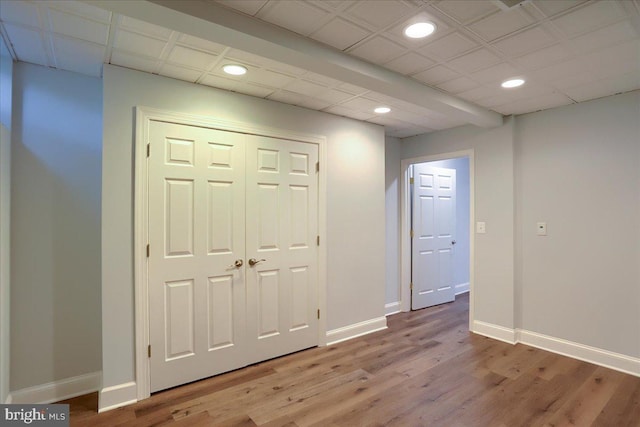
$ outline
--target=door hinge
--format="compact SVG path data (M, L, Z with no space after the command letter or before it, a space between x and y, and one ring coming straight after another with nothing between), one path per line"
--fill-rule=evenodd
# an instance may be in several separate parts
M148 143L146 147L146 156L149 157L150 155L150 143Z
M317 246L321 245L320 244L320 237L318 234L316 240Z
M315 166L316 168L316 172L319 172L320 170L320 163L318 162L317 161Z
M414 179L412 176L410 179L410 184L414 184Z
M148 243L146 246L146 257L148 258L150 255L150 246Z
M410 237L413 238L414 236L414 230L412 230L414 229L410 230Z
M151 345L148 345L148 358L152 357L151 356Z
M413 288L413 284L411 281L410 285L410 289L412 292Z
M317 319L320 319L320 309L318 309L317 312Z

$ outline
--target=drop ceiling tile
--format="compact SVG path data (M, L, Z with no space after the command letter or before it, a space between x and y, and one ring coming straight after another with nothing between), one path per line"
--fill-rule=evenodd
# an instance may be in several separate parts
M329 106L329 104L323 101L317 100L297 93L291 92L284 90L280 90L268 96L268 100L269 99L288 104L300 106L311 109L320 110Z
M458 71L468 73L488 67L500 61L499 57L487 49L482 48L448 62L448 66L452 67Z
M199 79L202 74L200 71L198 71L170 64L164 64L161 69L159 73L161 75L174 78L180 80L191 82L195 82Z
M626 92L640 89L640 72L632 72L627 74L619 76L612 77L601 81L606 85L611 88L611 93L613 94Z
M466 77L461 77L442 84L438 85L439 88L447 92L455 94L473 89L478 88L478 83Z
M602 97L607 96L612 94L609 87L605 84L599 81L597 82L591 82L587 84L578 86L563 91L569 96L576 101L581 102Z
M235 9L245 14L254 15L266 4L268 0L244 0L240 1L236 0L216 0L216 2L222 4L227 7Z
M419 49L419 52L445 60L452 58L477 47L477 43L464 36L457 32L453 32L430 43Z
M62 69L96 77L100 77L102 73L102 65L105 53L105 46L71 38L56 36L52 36L53 47L56 59L57 67Z
M552 82L557 79L560 78L579 74L585 71L584 63L576 59L563 62L547 67L543 68L531 73L537 79L546 82Z
M533 23L533 20L522 12L517 8L506 11L501 11L470 25L468 28L475 32L487 41L492 41L498 38L519 30Z
M311 35L312 38L341 50L343 50L362 40L369 35L369 32L358 26L350 22L340 18L335 18L323 27Z
M168 40L173 31L167 28L122 15L121 18L120 27L123 29L152 37L161 39Z
M353 95L336 89L328 89L314 96L318 99L333 104L337 104L342 102L353 97Z
M616 1L599 1L580 8L552 20L555 25L567 35L571 37L580 34L598 29L618 21L625 17L624 11Z
M508 115L515 114L522 114L555 107L566 105L573 103L571 99L564 95L559 93L550 94L538 97L515 101L515 102L501 106L496 107L497 112Z
M536 0L534 3L536 7L540 9L547 17L551 17L559 13L574 7L581 4L587 0Z
M263 98L267 97L273 93L275 89L271 88L268 88L261 86L245 82L242 82L236 85L234 90L237 92L256 97Z
M3 22L8 22L21 24L33 27L38 27L40 26L37 8L35 4L23 1L2 1L0 4L0 20Z
M565 61L569 58L569 54L567 52L560 44L551 46L515 59L515 62L527 69L533 70L550 66Z
M310 72L306 72L303 76L304 79L323 85L327 87L335 87L340 85L341 83L340 81L316 73Z
M48 65L47 56L42 38L39 32L26 28L20 25L16 25L5 23L4 26L10 39L18 59L18 60L46 66Z
M347 10L347 14L357 18L371 25L376 29L381 29L397 21L410 12L410 7L406 4L401 2L390 0L379 0L375 2L375 7L372 7L372 3L367 1L355 2L353 6Z
M133 53L151 57L159 58L167 42L161 40L122 30L117 32L114 44L115 48Z
M351 118L359 120L366 120L374 116L374 113L362 112L351 109L338 105L336 106L332 106L325 109L326 112L337 115Z
M473 102L481 99L488 98L495 96L499 89L493 87L481 86L476 88L456 94L457 96L466 100Z
M293 92L314 97L316 96L324 91L328 90L327 86L320 85L306 80L298 79L287 85L285 89Z
M436 4L436 8L442 11L460 23L464 23L465 24L478 19L499 10L491 1L487 0L465 1L467 0L444 0Z
M486 84L495 83L496 88L499 83L509 78L517 77L523 74L509 63L501 63L474 73L470 76L478 82Z
M430 69L416 74L412 77L422 82L430 85L434 85L459 77L460 75L459 73L441 65L438 65Z
M232 90L239 84L239 80L234 80L219 76L210 74L206 76L201 80L202 84L213 87L228 90Z
M261 10L256 16L261 19L287 29L306 36L318 29L321 24L329 18L330 14L326 11L308 3L287 1L286 2L270 3Z
M540 27L535 27L533 28L503 39L493 44L494 47L509 56L516 56L537 50L554 43L555 39L546 32Z
M226 47L220 44L196 37L185 34L181 34L178 40L178 43L186 47L187 47L216 54L222 53Z
M349 53L374 63L385 63L405 52L405 48L385 38L378 36L363 43L352 49L349 49Z
M634 40L606 48L600 50L582 57L582 59L587 65L589 70L604 78L618 74L625 74L633 71L640 73L640 38Z
M151 73L155 72L158 62L156 59L145 57L114 49L112 52L110 63L116 65Z
M60 0L56 1L45 1L40 3L46 4L47 7L56 9L71 13L84 18L103 23L108 24L111 18L111 12L107 10L79 1Z
M369 91L369 90L352 84L346 83L341 83L337 88L354 95L363 95L371 91Z
M629 21L625 20L616 24L585 34L570 41L574 51L579 54L599 49L630 40L638 37L633 27Z
M281 88L295 80L295 78L291 76L284 74L263 69L255 69L246 74L246 79L249 81L256 84L264 86L277 88Z
M180 65L199 70L204 70L211 66L219 57L218 56L187 48L180 46L174 46L174 47L169 55L167 60L173 64Z
M385 67L405 75L409 75L426 69L435 64L435 62L420 55L412 52L410 52L384 64Z
M257 67L268 69L279 73L298 76L306 73L305 70L253 54L238 50L232 49L225 56L225 60L229 60L231 62L237 61Z
M52 9L49 9L49 17L52 30L57 33L98 44L106 45L109 32L109 26L99 23L74 15Z
M508 93L504 92L491 97L475 101L475 103L486 108L495 110L496 107L499 106L514 102L515 98Z
M380 104L373 100L368 99L363 97L359 97L347 101L341 104L344 107L364 112L366 113L371 112Z
M553 79L550 83L554 87L562 91L570 88L598 81L599 78L594 74L589 72L584 72L570 75Z

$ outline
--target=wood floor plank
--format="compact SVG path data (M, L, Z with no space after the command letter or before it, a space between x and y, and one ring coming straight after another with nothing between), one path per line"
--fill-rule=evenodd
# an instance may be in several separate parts
M640 427L640 378L523 345L513 345L468 333L468 295L461 295L452 303L388 317L388 329L330 346L311 349L154 394L147 400L98 415L96 393L62 402L70 404L71 426L88 427L206 426L249 427L373 427L378 426L491 427L570 426L589 427Z

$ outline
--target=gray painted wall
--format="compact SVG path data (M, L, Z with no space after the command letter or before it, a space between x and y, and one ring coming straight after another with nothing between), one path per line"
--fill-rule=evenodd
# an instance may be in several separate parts
M328 267L327 278L328 326L329 330L384 316L385 271L384 130L379 126L296 107L107 65L104 69L104 100L102 242L103 388L134 381L134 342L132 245L133 125L133 112L136 105L207 116L306 133L326 135L328 143L327 222Z
M635 357L640 356L640 91L516 117L515 135L518 184L517 193L519 242L518 246L521 328ZM547 221L548 235L544 237L536 236L536 222Z
M400 229L400 175L401 169L400 146L401 143L399 139L391 137L386 137L385 152L385 176L386 194L385 199L386 225L385 229L386 231L386 297L385 301L386 305L392 305L391 310L396 311L401 310L398 304L401 298L400 291L400 241L399 237Z
M0 403L4 403L9 395L10 357L10 228L11 156L11 135L13 63L12 59L2 37L0 37Z
M14 70L14 81L11 218L11 391L17 390L100 370L100 204L101 142L102 124L101 115L102 89L100 79L18 62Z

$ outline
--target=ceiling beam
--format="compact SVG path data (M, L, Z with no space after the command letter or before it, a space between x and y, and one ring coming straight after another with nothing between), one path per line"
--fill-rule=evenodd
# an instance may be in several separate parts
M331 47L284 29L248 16L214 3L200 0L128 0L88 0L87 3L124 15L158 25L300 68L351 84L440 113L448 117L483 127L493 127L501 125L503 121L502 115L433 88L398 73L349 55Z

